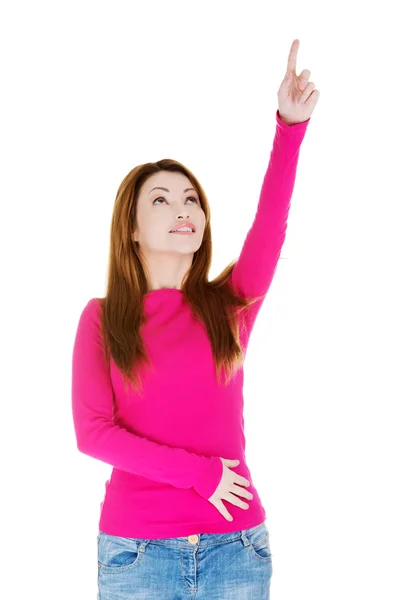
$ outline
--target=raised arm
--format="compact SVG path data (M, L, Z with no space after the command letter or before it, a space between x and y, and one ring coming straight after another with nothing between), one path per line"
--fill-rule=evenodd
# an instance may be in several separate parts
M315 84L309 81L311 71L304 68L299 75L296 74L296 63L300 41L296 39L292 42L288 57L286 73L278 91L278 108L276 112L276 130L268 168L262 186L255 218L246 238L239 257L231 276L231 283L241 294L252 297L264 295L262 299L252 305L246 314L246 327L249 335L266 294L272 282L285 238L291 198L294 186L300 147L312 114L320 96L319 90L315 89Z
M247 234L238 259L231 274L231 281L234 287L242 294L249 297L254 297L267 293L274 276L286 234L288 216L296 173L300 146L305 134L309 121L290 126L281 120L278 109L276 115L276 130L268 167L262 185L256 212L253 222ZM264 299L264 298L252 305L246 314L247 327L250 332Z
M160 482L164 482L179 488L192 488L207 500L212 495L220 482L223 466L219 457L211 457L194 454L183 449L156 443L146 438L130 433L124 428L113 423L113 394L112 383L103 353L99 323L101 307L98 299L91 299L83 310L79 320L73 349L72 370L72 412L77 444L79 451L122 470Z

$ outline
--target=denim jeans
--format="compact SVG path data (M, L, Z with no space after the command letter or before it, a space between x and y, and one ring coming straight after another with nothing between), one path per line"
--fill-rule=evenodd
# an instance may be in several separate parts
M272 571L272 562L269 539L269 533L265 521L259 525L235 532L222 534L195 534L183 537L152 539L120 537L98 532L98 600L191 600L269 600Z

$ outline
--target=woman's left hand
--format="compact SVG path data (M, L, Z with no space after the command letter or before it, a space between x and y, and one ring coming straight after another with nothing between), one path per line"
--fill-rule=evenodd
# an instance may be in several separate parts
M318 101L320 95L319 91L315 89L315 83L308 82L311 72L305 68L298 77L296 74L296 59L300 41L296 38L292 44L289 55L286 75L280 86L278 93L278 105L279 115L284 122L289 125L294 125L305 121L309 119Z

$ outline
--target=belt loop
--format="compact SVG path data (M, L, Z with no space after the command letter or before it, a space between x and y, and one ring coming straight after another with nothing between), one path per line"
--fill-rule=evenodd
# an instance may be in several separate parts
M245 530L241 530L241 539L242 541L244 546L247 547L250 543L245 533Z
M139 544L138 547L138 552L145 552L147 546L150 541L151 540L146 539L142 539Z

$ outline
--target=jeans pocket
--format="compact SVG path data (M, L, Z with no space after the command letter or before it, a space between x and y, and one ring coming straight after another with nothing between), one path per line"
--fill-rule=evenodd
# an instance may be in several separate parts
M272 556L270 546L269 536L269 532L264 522L262 524L245 532L246 536L249 541L249 547L253 556L262 561L267 562L272 562Z
M110 535L99 531L97 536L98 548L98 569L105 573L111 574L114 573L120 573L135 568L140 561L143 554L139 549L139 545L140 541L136 539Z

